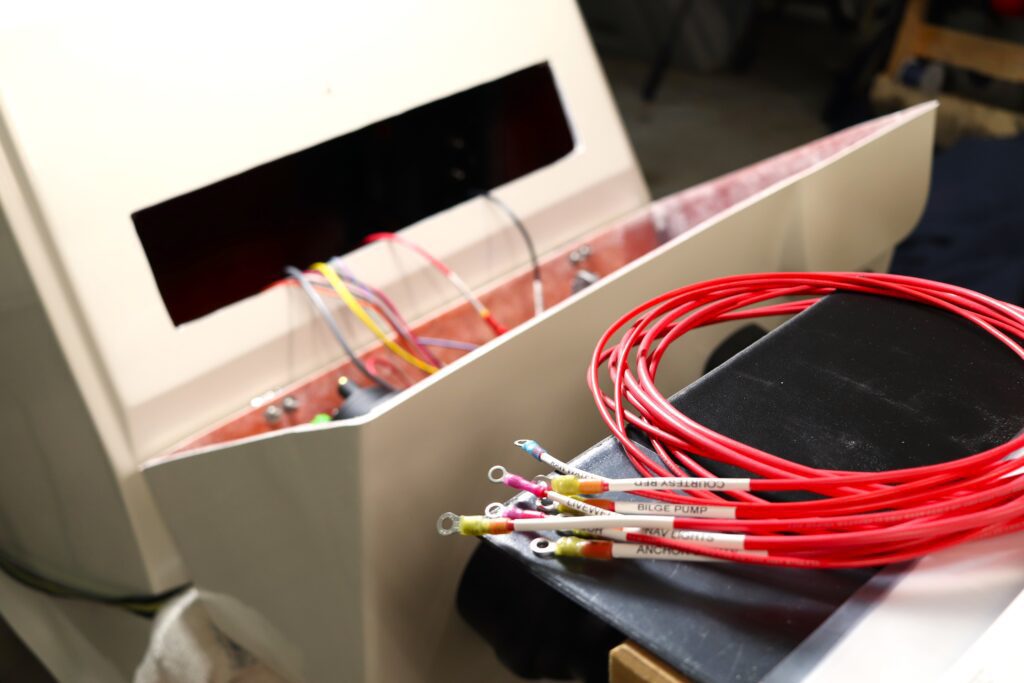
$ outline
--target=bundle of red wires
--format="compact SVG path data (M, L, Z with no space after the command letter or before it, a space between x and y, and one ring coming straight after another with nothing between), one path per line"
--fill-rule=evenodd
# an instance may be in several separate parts
M640 475L715 477L692 456L738 466L752 474L750 492L643 492L639 495L675 502L734 507L736 519L687 519L689 529L746 533L745 549L767 551L763 554L724 551L689 542L644 534L633 534L630 540L751 563L812 568L858 567L904 561L962 542L1024 529L1024 478L1016 452L1024 446L1024 432L1001 445L967 457L938 464L880 472L824 470L798 464L737 441L703 426L676 409L654 386L658 366L670 345L691 330L716 323L798 313L832 292L847 291L896 298L940 308L979 326L1024 360L1024 309L957 286L892 274L825 272L752 274L720 278L669 291L625 314L600 338L588 374L588 383L605 422L621 443ZM816 493L815 499L796 502L771 502L757 495L757 491L797 491ZM628 437L627 427L639 429L650 441L655 457ZM610 396L601 389L601 367L606 367L612 381Z

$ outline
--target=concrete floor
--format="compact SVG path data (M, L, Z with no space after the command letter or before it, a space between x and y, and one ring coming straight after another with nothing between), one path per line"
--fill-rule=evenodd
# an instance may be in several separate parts
M820 116L836 76L853 50L853 37L836 32L826 21L803 17L759 17L755 25L749 62L745 69L701 74L675 69L668 71L654 102L643 102L639 92L650 68L649 62L601 55L613 92L654 198L659 197L805 143L829 132Z

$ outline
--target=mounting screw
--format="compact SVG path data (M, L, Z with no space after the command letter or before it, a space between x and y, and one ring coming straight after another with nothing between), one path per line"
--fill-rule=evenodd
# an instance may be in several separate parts
M264 418L269 423L274 423L281 419L282 415L282 411L280 407L275 404L271 404L264 410Z
M578 265L589 257L591 253L591 246L585 244L571 251L568 258L571 263L575 265Z
M299 400L293 396L287 396L282 400L282 404L284 411L291 413L297 411L299 406Z
M576 293L594 284L600 279L599 276L591 271L582 268L579 269L571 282L571 292Z

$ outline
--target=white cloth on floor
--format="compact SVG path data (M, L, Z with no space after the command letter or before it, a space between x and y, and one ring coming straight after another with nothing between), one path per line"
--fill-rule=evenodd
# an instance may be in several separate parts
M288 683L284 679L268 668L220 632L211 622L202 606L194 589L189 589L163 607L155 618L150 644L143 660L135 672L134 683Z

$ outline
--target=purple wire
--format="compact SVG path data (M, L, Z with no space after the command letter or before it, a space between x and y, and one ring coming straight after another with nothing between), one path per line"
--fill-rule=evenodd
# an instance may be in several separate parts
M353 288L353 293L376 306L389 320L402 337L411 344L421 347L429 346L464 351L468 352L478 348L477 344L455 340L426 337L417 337L399 320L392 313L390 307L380 294L374 288L358 279L341 258L334 258L329 262ZM427 349L423 349L433 363L439 367L443 364Z
M478 344L456 340L430 337L417 337L405 326L398 320L391 315L390 309L381 302L379 298L355 279L350 279L346 274L345 278L352 287L353 293L358 297L371 303L379 308L403 338L409 342L421 346L430 346L438 348L445 348L469 352L479 348ZM333 293L333 289L327 285L318 282L314 285ZM434 360L439 367L441 362ZM427 351L428 355L434 356Z
M425 346L431 346L441 348L446 348L465 351L472 351L479 347L479 345L468 342L446 339L427 337L417 337L418 341Z

